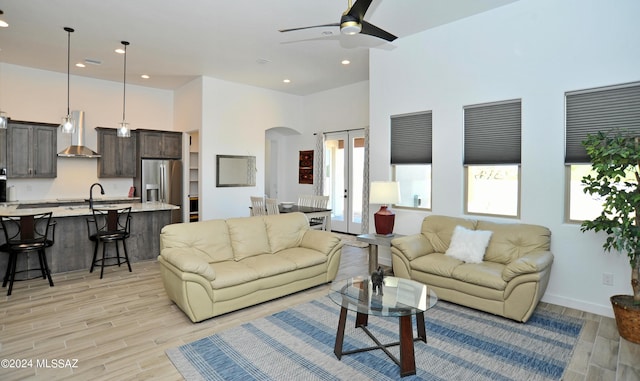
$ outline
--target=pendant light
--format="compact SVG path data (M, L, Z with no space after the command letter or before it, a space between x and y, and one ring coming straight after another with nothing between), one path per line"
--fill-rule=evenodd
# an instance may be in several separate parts
M7 113L4 113L6 112L0 110L0 129L7 129L8 117ZM2 20L0 20L0 27L8 27L8 23ZM0 15L3 15L4 13L1 9L0 11ZM1 73L0 71L0 75L1 77Z
M62 118L62 122L60 126L62 133L71 134L75 132L75 123L70 112L69 102L70 84L70 34L75 30L69 27L64 27L64 29L68 34L67 69L67 112L66 116Z
M8 121L8 117L7 113L1 110L0 111L0 129L7 129ZM0 78L1 80L2 73L0 69ZM1 65L0 68L1 70ZM0 88L1 90L1 85Z
M126 54L127 56L126 50L129 42L125 41L121 41L121 43L124 47L124 68L123 73L124 71L123 82L123 109L122 122L119 123L119 127L117 129L117 137L130 137L130 130L128 126L129 125L126 121L125 117L126 101Z

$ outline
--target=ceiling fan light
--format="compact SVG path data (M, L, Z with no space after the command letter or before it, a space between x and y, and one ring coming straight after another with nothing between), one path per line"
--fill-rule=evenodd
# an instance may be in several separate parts
M362 28L361 24L356 21L346 21L341 24L340 29L341 33L344 34L348 35L352 35L360 33Z

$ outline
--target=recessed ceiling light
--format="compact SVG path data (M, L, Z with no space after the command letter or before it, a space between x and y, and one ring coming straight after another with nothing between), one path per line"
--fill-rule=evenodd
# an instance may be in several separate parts
M115 52L119 54L124 54L125 52L126 51L122 48L119 48L115 49Z
M148 75L144 74L140 76L142 77L141 78L145 79L149 79L151 77Z
M78 63L76 63L75 66L81 68L87 67L86 66L86 65L80 62Z
M289 83L292 82L288 79L284 79L283 82L285 83Z
M349 65L351 63L350 61L345 59L346 60L343 60L342 59L341 64L345 65Z

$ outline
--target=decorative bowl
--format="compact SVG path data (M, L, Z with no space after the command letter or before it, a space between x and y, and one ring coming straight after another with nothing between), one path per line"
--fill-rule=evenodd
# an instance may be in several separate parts
M281 204L283 207L283 208L287 209L292 208L293 205L295 205L295 202L281 202Z

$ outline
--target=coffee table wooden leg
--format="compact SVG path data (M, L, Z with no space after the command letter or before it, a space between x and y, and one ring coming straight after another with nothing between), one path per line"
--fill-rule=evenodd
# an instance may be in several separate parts
M407 316L402 316L399 318L400 348L400 372L402 377L415 374L416 373L414 349L413 331L412 326L411 315Z
M334 353L339 360L341 359L342 353L344 336L346 320L347 313L347 309L343 306L341 308L336 337L334 348Z
M424 312L420 312L416 314L417 330L417 338L421 340L426 343L427 342L425 325Z
M364 313L357 312L356 318L355 325L356 328L369 325L368 324L368 315Z

